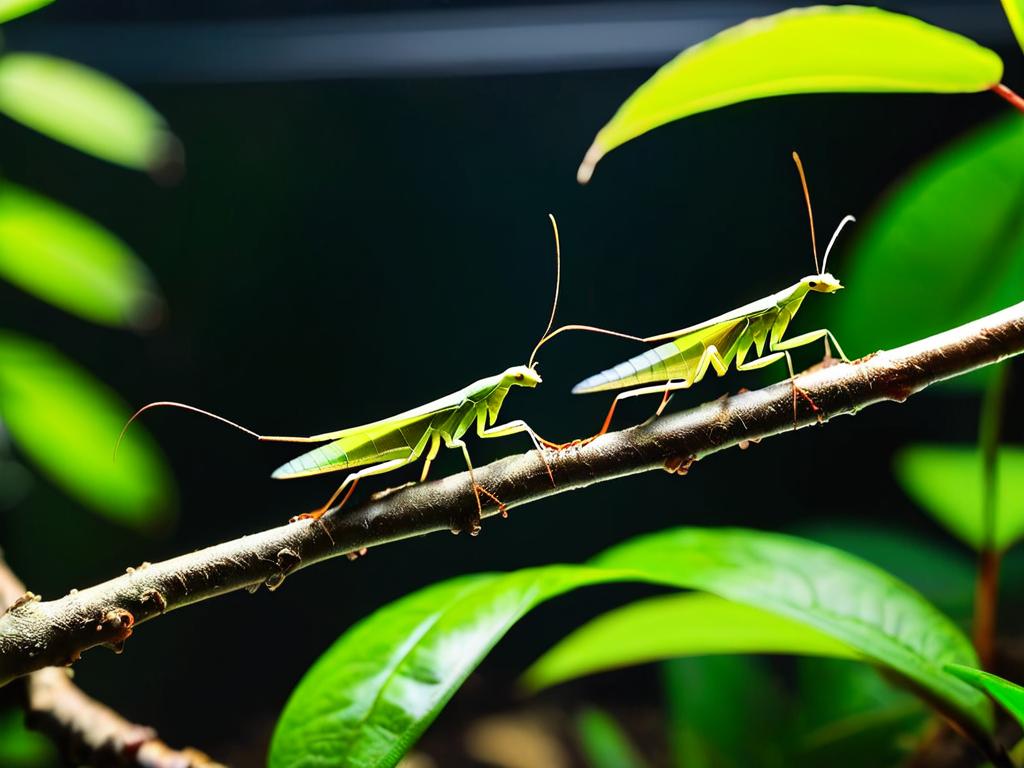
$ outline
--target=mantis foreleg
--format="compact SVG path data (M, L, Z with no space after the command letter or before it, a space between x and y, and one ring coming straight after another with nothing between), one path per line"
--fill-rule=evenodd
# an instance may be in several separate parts
M833 333L827 329L820 329L782 340L771 339L769 347L772 351L785 351L809 344L820 339L828 339L834 344L839 355L842 361L849 362L849 360L843 351Z
M543 439L524 421L519 419L488 428L484 428L484 422L481 418L477 423L477 435L482 438L490 438L506 436L526 432L529 436L544 464L553 486L554 482L553 474L544 455L542 445L556 449L558 445Z

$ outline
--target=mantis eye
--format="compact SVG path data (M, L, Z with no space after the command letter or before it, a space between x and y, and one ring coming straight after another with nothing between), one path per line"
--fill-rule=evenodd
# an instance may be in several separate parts
M515 379L520 381L524 379L524 374L520 373L516 373L518 374L515 374Z
M818 284L817 281L812 281L810 282L809 283L809 287L813 288L817 287Z

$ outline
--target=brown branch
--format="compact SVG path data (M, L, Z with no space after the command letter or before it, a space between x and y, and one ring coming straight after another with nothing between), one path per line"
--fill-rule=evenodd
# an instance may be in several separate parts
M44 733L54 741L70 765L86 764L99 768L224 768L203 753L190 748L180 751L172 749L159 739L152 728L131 723L106 706L88 696L71 681L67 670L51 667L32 672L25 680L26 722L29 727ZM11 606L37 600L0 559L0 610L8 610Z
M436 531L469 529L477 512L467 472L397 490L320 520L288 524L156 564L146 564L112 580L52 601L28 601L0 616L0 685L45 666L70 664L84 651L98 645L120 646L137 625L180 607L245 588L255 591L261 584L275 590L290 573L329 558L385 543ZM1024 302L1001 312L919 342L869 356L854 363L820 367L798 377L798 384L818 406L816 412L801 398L795 426L789 381L719 400L630 429L608 434L588 445L546 455L556 485L536 452L508 457L476 470L476 480L513 508L538 499L620 477L661 468L681 471L690 462L730 447L804 427L884 401L902 401L928 385L1024 352ZM499 513L489 506L486 517Z

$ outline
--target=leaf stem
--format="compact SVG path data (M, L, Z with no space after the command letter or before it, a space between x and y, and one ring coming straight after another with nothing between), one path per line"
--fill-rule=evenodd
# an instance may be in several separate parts
M999 84L992 86L991 90L1004 99L1020 111L1024 113L1024 98L1000 82Z

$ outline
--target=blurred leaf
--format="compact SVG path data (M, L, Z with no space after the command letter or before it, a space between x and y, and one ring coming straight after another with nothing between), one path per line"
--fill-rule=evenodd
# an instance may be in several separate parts
M928 712L922 702L910 694L887 683L873 668L841 659L803 658L798 660L797 692L799 761L801 765L819 765L831 768L860 768L867 763L874 765L902 765L908 753L918 742L917 736L928 720Z
M606 613L577 629L537 660L524 675L524 682L533 692L578 677L621 667L680 657L709 654L770 653L821 655L855 658L856 654L846 645L799 622L746 605L729 602L713 595L696 593L664 596L641 600Z
M0 57L0 109L14 119L56 140L103 159L132 168L156 170L166 161L175 141L161 116L139 96L115 80L97 71L70 61L42 54L9 53Z
M153 324L159 304L148 271L127 245L101 226L62 205L15 185L0 184L0 276L47 301L77 315L102 324L144 327Z
M432 721L477 664L519 618L537 604L579 586L615 581L638 581L702 590L803 622L912 682L967 728L990 730L992 713L985 698L941 668L946 663L978 664L972 647L957 628L914 592L882 571L836 550L788 536L738 529L705 530L684 528L644 537L616 547L592 561L592 566L552 566L509 573L467 576L428 587L384 607L342 635L307 672L287 703L273 735L269 759L270 767L393 766Z
M0 712L0 764L8 768L40 768L57 764L57 755L50 741L42 735L27 729L24 723L24 714L18 709L10 709Z
M973 548L980 550L985 542L985 529L982 511L984 483L981 451L973 446L935 445L914 445L901 450L895 457L895 474L904 490L924 509L951 532ZM996 473L994 547L1003 551L1024 536L1024 449L1004 446L999 449Z
M682 52L636 90L597 135L578 172L578 179L585 184L602 155L631 139L670 121L743 101L779 95L830 92L976 92L995 86L1002 76L1002 62L996 54L966 38L911 17L862 6L819 6L793 9L740 24Z
M592 707L579 712L575 723L577 735L590 768L642 768L646 765L625 733L615 720L604 711Z
M1024 688L995 675L984 671L961 665L951 664L946 667L947 671L964 680L989 695L1000 704L1024 727Z
M789 703L768 671L764 660L745 656L705 656L672 660L662 664L674 762L676 768L744 768L755 765L765 768L792 765L786 761L788 746L782 727Z
M1011 27L1020 46L1024 51L1024 1L1020 0L1002 0L1003 7Z
M841 300L830 304L836 310L831 325L848 354L860 355L919 339L1003 308L1019 300L1019 286L1024 284L1024 220L1019 214L1024 201L1024 164L1018 161L1024 153L1024 123L1017 114L994 122L951 144L909 174L888 193L887 198L863 225L843 273L848 288ZM982 376L956 377L961 386L978 388L985 380Z
M54 0L0 0L0 23L4 23L28 14L48 5Z
M168 524L172 507L172 484L160 452L143 428L129 430L114 464L112 454L116 438L131 412L113 392L51 347L7 331L0 331L0 414L15 445L50 478L77 499L113 521L142 530Z
M946 541L940 542L912 530L865 521L829 520L816 520L796 526L792 533L841 549L870 562L921 592L927 599L953 618L966 621L972 616L976 574L974 561L955 545Z

